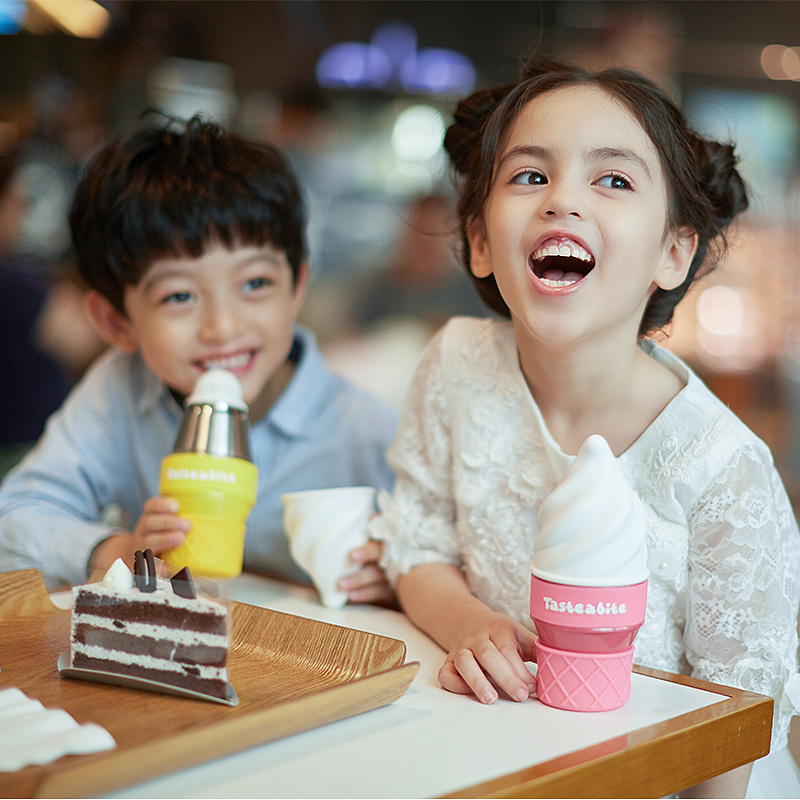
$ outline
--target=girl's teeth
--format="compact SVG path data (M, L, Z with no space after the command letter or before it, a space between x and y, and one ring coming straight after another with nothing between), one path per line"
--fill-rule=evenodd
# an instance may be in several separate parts
M545 285L552 288L561 288L575 284L585 276L581 273L573 272L563 273L559 276L558 271L550 271L549 277L544 276L539 279Z
M540 260L549 256L573 257L587 262L592 259L585 249L574 243L569 242L556 243L554 242L539 248L534 254L534 260Z

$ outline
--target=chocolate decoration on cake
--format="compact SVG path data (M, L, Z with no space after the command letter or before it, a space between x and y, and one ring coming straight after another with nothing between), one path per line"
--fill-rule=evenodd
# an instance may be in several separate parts
M139 550L135 552L134 561L134 580L137 587L140 591L149 593L155 591L157 585L154 555L152 549L148 548L144 551Z
M174 593L179 596L188 599L195 599L197 595L191 575L190 571L188 567L184 567L171 578L171 583Z

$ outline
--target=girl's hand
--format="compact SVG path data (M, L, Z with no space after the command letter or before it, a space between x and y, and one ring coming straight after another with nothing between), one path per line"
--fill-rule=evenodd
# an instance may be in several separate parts
M383 548L382 542L370 540L366 544L356 548L349 554L351 561L362 565L358 571L343 578L338 582L338 588L348 593L349 601L355 603L378 603L385 604L395 602L395 595L382 569L378 564Z
M178 515L179 505L175 499L167 497L154 497L145 501L143 513L132 532L119 531L103 541L95 547L90 557L89 566L90 571L98 571L100 577L114 562L117 558L121 558L129 568L133 569L134 555L137 550L152 549L155 555L182 544L191 526L190 521ZM96 579L98 575L93 573L91 579Z
M441 685L449 691L462 694L474 694L482 703L491 704L498 699L498 687L512 700L521 701L527 699L536 689L536 680L525 665L525 661L535 661L537 637L521 624L504 615L487 609L485 613L478 616L462 629L460 636L451 649L438 675Z

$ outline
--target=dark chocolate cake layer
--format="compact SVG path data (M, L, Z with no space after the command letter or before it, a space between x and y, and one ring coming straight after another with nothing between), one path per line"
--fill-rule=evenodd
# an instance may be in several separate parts
M73 641L89 646L100 647L113 651L144 655L191 664L204 664L216 666L225 666L228 651L226 646L217 646L201 643L180 643L170 639L162 639L141 635L134 635L123 630L118 632L96 627L89 624L78 624L73 635Z
M82 592L76 599L73 614L99 616L128 622L156 623L162 626L180 629L188 629L224 635L227 629L227 620L224 607L214 613L208 608L196 611L182 607L176 607L165 602L147 601L100 595L94 593Z
M167 670L161 670L134 664L125 664L114 660L88 657L76 652L73 656L72 666L76 668L95 670L131 677L141 678L227 700L228 694L228 681L218 678L203 678L196 674L197 667L188 666L180 673Z

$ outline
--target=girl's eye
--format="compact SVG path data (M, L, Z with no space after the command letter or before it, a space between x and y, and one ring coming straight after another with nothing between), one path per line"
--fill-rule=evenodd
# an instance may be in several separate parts
M513 177L511 182L514 184L523 185L545 185L547 181L546 177L541 173L537 171L526 171L518 174Z
M621 175L612 173L599 179L597 183L602 187L614 189L623 189L627 190L631 188L631 185L629 181Z

